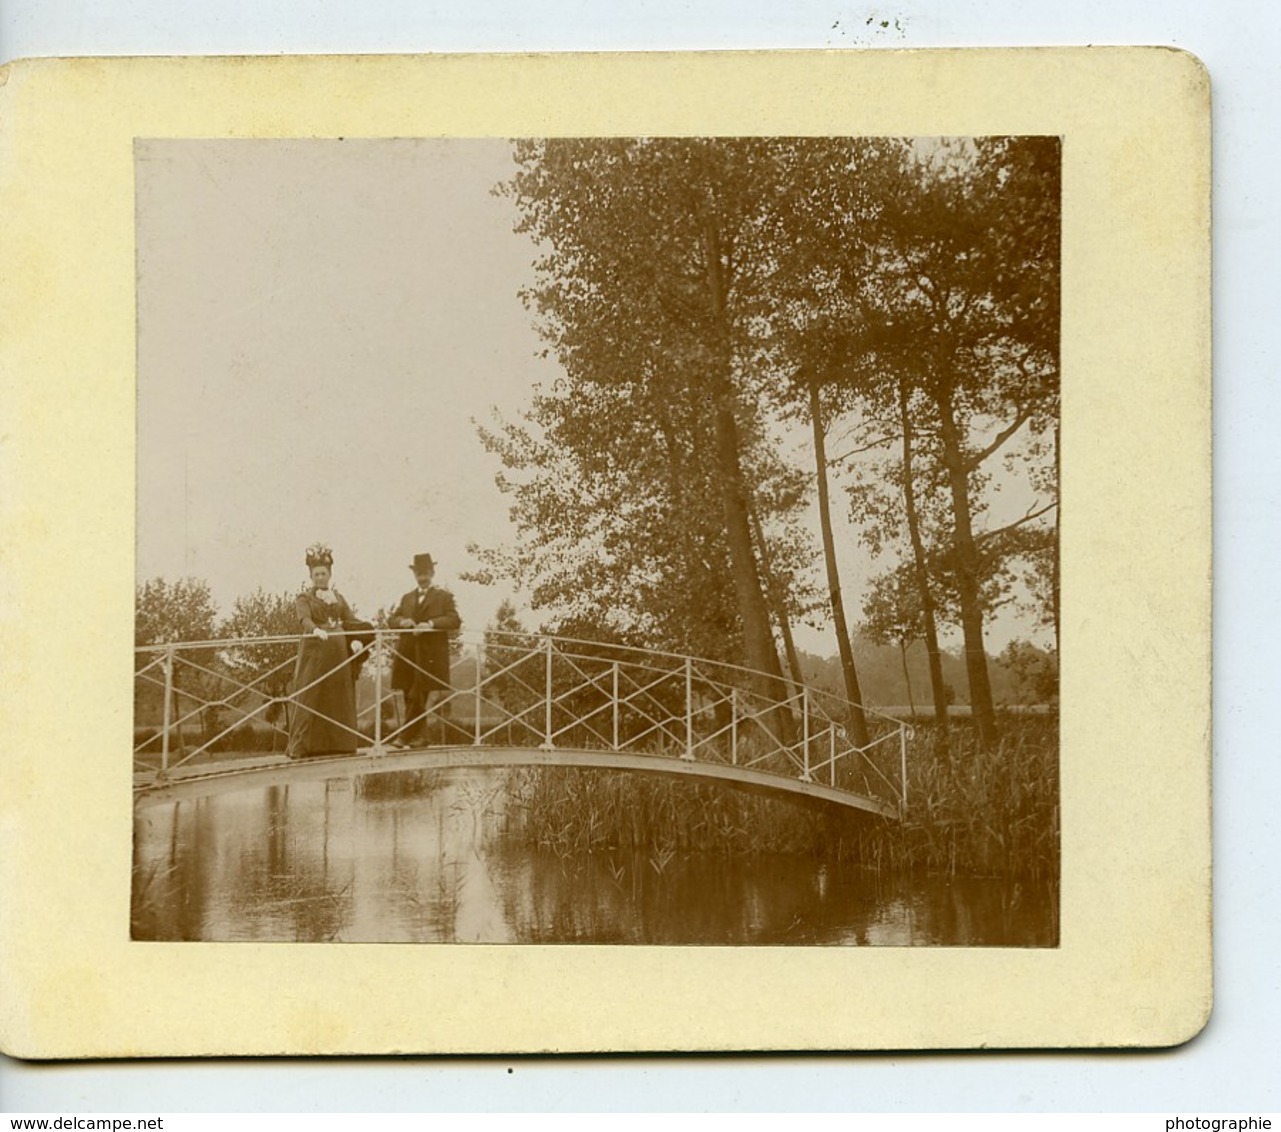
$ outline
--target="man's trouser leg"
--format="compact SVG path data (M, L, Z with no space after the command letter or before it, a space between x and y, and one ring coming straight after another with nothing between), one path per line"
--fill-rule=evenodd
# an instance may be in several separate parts
M418 688L413 688L405 692L406 719L405 725L399 736L401 741L412 745L420 740L425 724L426 694Z
M426 715L422 727L423 744L429 744L434 741L430 733L434 722L439 733L438 740L440 744L446 744L448 739L445 733L445 724L443 716L437 709L439 704L448 696L447 689L435 688L427 694L424 707Z

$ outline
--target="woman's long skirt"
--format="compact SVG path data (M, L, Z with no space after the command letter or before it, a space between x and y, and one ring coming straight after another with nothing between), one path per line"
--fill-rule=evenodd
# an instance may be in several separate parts
M346 639L336 635L325 640L306 636L300 643L294 683L295 693L288 750L290 758L314 755L354 753L360 738L356 729L355 682Z

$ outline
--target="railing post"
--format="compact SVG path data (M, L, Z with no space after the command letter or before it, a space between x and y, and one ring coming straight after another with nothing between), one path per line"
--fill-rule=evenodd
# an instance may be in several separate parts
M619 750L620 726L619 681L619 663L616 659L612 664L612 704L613 726L613 747L616 752Z
M162 746L161 754L162 758L161 775L167 775L169 763L171 717L171 704L173 688L173 677L174 647L171 643L165 650L164 667L165 680L164 687Z
M475 647L475 680L474 687L475 701L474 724L474 746L480 746L482 742L482 718L481 714L482 698L482 681L483 677L482 654L483 643L477 643Z
M683 758L691 762L694 758L693 733L692 676L692 658L686 656L685 661L685 712L686 734L686 748Z
M901 772L901 781L902 809L906 811L908 800L907 753L908 728L900 724Z
M809 782L813 780L810 771L810 728L809 705L809 691L806 687L802 692L803 726L803 737L802 741L803 751L803 768L802 781Z
M553 643L551 637L547 637L544 641L546 657L545 693L546 698L545 707L545 730L542 748L548 750L553 749L552 715L553 684L552 679Z
M376 628L373 648L374 674L374 719L373 754L380 755L384 753L382 739L383 668L385 661L384 637L382 628Z
M738 719L737 696L737 687L731 687L731 765L737 766L737 723Z
M835 724L833 723L828 727L829 741L829 751L830 783L832 787L836 787L836 735Z

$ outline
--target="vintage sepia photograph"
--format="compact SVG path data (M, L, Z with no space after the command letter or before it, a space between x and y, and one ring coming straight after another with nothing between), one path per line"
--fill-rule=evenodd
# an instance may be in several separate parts
M1205 68L1169 49L1032 50L36 60L0 74L8 260L0 351L11 621L6 649L4 920L0 922L0 1049L48 1058L1168 1047L1200 1033L1211 1013L1210 114Z
M153 941L1057 948L1060 939L1059 554L1061 140L1054 136L141 139L135 141L137 309L137 510L131 939Z

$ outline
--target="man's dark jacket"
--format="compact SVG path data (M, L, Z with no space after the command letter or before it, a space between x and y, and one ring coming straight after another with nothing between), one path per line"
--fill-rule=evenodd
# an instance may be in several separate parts
M449 634L461 628L461 622L452 593L432 585L422 598L416 589L405 594L391 615L391 623L395 628L398 618L406 618L417 624L431 621L433 629L424 633L402 632L392 667L392 687L400 691L412 691L417 683L421 691L430 691L449 687L450 672L449 651Z

